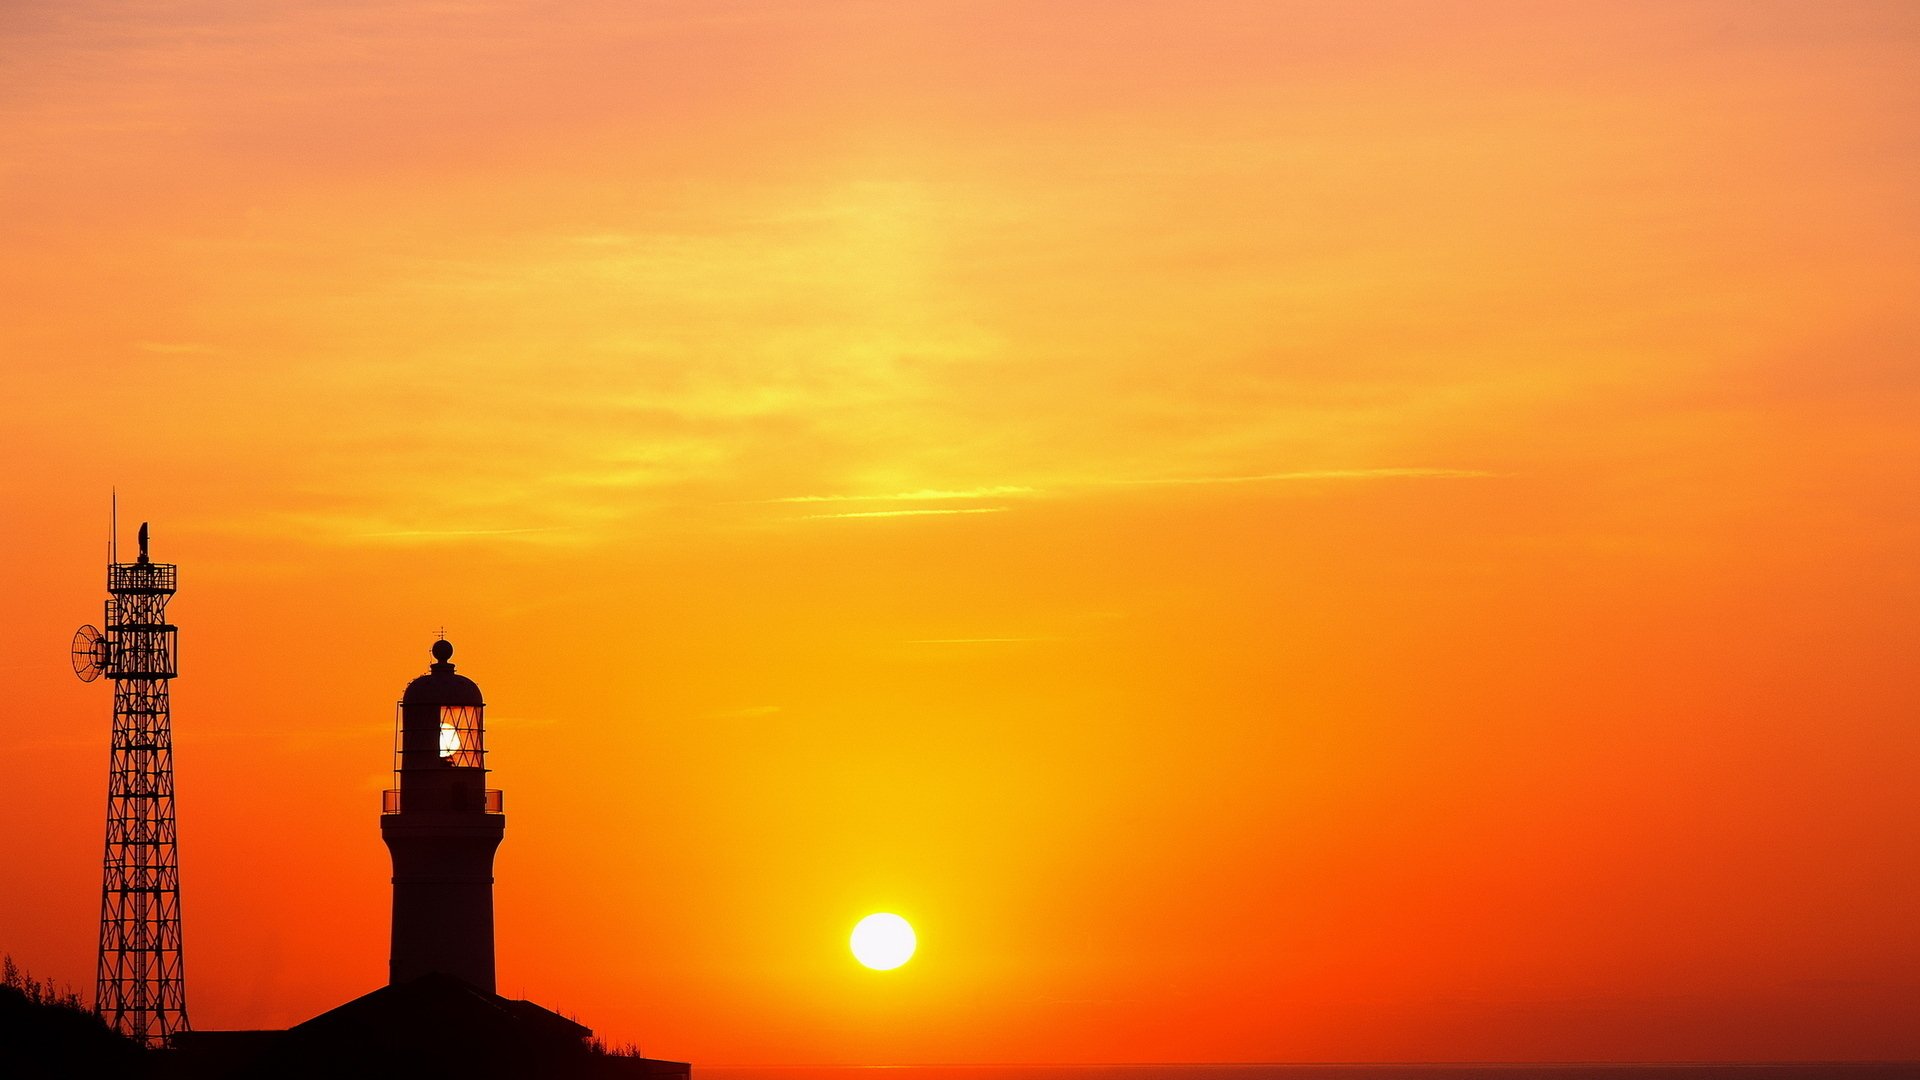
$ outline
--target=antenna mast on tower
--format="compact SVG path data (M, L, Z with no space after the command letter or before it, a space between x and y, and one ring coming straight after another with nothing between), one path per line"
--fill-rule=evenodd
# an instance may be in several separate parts
M166 622L166 605L176 590L177 565L150 562L148 525L140 526L137 562L117 562L117 544L110 544L105 631L83 625L72 640L74 672L87 683L106 675L115 685L95 1009L112 1028L152 1045L162 1045L172 1033L189 1029L185 1006L171 735L169 681L177 676L177 628Z

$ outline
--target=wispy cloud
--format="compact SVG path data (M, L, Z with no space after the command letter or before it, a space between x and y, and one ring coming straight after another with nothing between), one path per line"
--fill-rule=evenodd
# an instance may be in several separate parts
M176 343L143 341L137 343L137 347L143 351L163 355L203 354L213 352L212 347L203 343L187 342Z
M374 538L456 538L565 532L575 530L572 526L493 529L403 530L359 533L353 534L355 538L365 539Z
M800 520L856 519L985 514L1006 512L1007 507L974 507L970 508L920 508L807 515Z
M760 718L781 713L784 707L778 705L755 705L717 711L705 714L699 719L708 720L731 720Z
M1092 486L1193 486L1325 481L1334 482L1404 479L1470 479L1495 477L1501 474L1480 470L1427 467L1386 467L1358 469L1323 469L1239 475L1093 481ZM884 494L828 494L788 496L765 501L788 504L947 501L1034 496L1044 494L1043 489L1024 485L993 485L968 488L931 488ZM914 507L806 515L802 520L821 520L940 516L1007 512L1008 506L980 507Z
M1331 481L1385 479L1468 479L1497 477L1502 474L1487 471L1445 468L1409 467L1390 467L1386 468L1311 470L1232 476L1116 480L1108 483L1127 485L1162 485L1169 486L1239 484L1296 481Z
M568 238L575 244L591 247L621 247L633 244L637 238L632 235L623 233L597 233L599 234L576 235Z
M996 485L962 489L926 489L888 494L839 494L790 496L767 501L785 503L872 502L958 500L1021 496L1039 493L1037 488L1013 485Z
M1058 639L1047 637L975 637L969 638L925 639L908 639L905 644L952 645L975 644L1007 644L1045 642Z

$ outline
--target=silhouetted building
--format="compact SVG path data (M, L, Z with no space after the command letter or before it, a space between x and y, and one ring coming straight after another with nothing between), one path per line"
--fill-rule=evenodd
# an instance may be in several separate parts
M307 1078L510 1080L689 1079L689 1064L606 1052L591 1042L591 1029L540 1006L495 994L491 862L504 831L501 792L485 787L483 699L475 682L454 672L451 644L442 639L433 645L434 664L402 694L396 732L396 788L383 793L382 834L393 860L393 908L389 984L285 1031L202 1031L177 1033L154 1063L153 1076L167 1080L234 1080Z
M478 685L454 671L452 643L442 639L431 647L436 663L407 686L399 706L396 740L396 788L385 793L380 830L391 855L393 894L389 982L396 985L433 972L451 974L488 993L495 989L492 888L492 862L504 831L502 792L486 788L483 699Z
M156 1080L428 1080L688 1080L691 1070L687 1064L603 1053L591 1047L589 1028L530 1002L504 998L449 975L436 973L378 989L284 1031L189 1032L174 1036L171 1050L157 1063Z

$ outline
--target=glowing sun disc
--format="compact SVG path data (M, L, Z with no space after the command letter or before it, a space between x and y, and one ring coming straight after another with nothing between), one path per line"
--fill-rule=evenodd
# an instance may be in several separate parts
M904 918L890 913L876 913L863 918L854 928L850 938L850 947L856 959L865 966L874 970L891 970L905 964L915 952L917 940L914 930Z

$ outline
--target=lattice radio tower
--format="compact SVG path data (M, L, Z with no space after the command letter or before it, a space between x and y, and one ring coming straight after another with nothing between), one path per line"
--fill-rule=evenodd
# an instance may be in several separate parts
M74 635L72 653L75 674L88 683L104 674L114 683L114 714L110 764L95 1009L112 1028L153 1046L163 1045L170 1034L190 1028L185 1007L171 736L169 681L177 675L177 628L166 621L166 605L176 590L177 565L149 561L147 524L139 528L137 562L117 562L117 544L110 540L104 632L86 624Z

